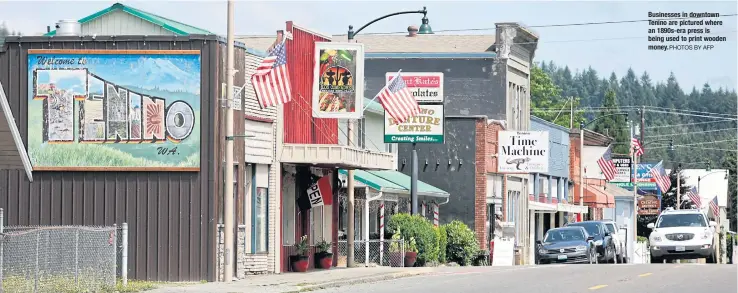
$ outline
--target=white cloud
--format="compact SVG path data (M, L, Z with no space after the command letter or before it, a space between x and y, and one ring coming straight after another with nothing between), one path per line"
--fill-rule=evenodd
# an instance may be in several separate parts
M56 83L61 80L65 79L76 78L74 79L84 80L86 76L86 70L48 70L49 82L52 83Z

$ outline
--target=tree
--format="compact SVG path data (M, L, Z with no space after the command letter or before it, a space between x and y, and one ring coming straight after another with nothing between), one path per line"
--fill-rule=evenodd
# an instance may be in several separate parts
M541 67L535 66L531 69L531 108L532 114L547 121L569 128L571 120L571 107L578 108L580 99L575 97L569 98L561 97L562 89L554 83L547 73ZM573 121L577 122L582 119L582 112L575 112Z
M595 124L594 130L599 133L613 137L615 140L613 151L615 153L624 154L628 154L628 147L630 140L630 135L626 119L623 115L612 115L621 112L618 107L615 91L611 88L606 91L603 104L605 110L598 115L599 119Z

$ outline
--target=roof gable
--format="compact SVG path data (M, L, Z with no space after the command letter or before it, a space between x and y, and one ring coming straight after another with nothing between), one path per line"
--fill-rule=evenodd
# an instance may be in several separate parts
M129 6L126 6L120 3L115 3L114 5L78 20L79 23L84 24L109 14L110 13L116 11L121 11L129 14L148 22L161 27L178 35L184 36L193 34L204 35L213 35L214 33L203 29L192 26L173 20L151 13L136 9ZM55 30L45 34L45 36L52 36L56 35L56 30Z

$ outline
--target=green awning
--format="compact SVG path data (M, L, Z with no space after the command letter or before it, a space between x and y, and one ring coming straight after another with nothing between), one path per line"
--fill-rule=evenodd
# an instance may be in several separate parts
M380 171L354 170L354 179L376 190L389 193L403 194L410 195L411 177L398 171ZM426 196L448 198L450 194L449 193L422 181L418 180L418 196ZM347 174L347 170L339 170L340 174L345 175Z

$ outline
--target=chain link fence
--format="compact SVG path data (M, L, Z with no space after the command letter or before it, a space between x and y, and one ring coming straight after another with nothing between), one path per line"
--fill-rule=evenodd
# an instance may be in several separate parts
M119 228L115 226L101 227L79 226L45 226L31 227L25 226L3 227L0 220L0 291L9 293L14 292L95 292L114 289L116 285L116 278L119 274L126 282L127 243L123 240L127 233L127 226Z
M362 264L366 266L382 266L403 267L405 255L405 244L403 240L382 240L377 239L373 240L354 240L354 260L356 264ZM348 245L347 240L340 240L337 242L338 258L338 267L346 267L346 259L348 255Z

